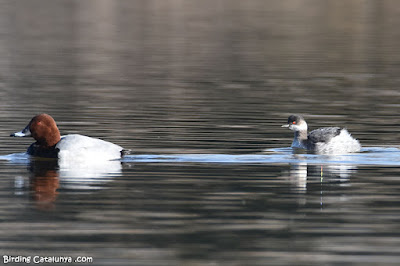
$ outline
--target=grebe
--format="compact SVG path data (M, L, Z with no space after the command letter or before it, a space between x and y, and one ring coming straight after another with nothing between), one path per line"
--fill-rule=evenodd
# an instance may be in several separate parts
M294 138L291 147L305 149L320 154L339 154L357 152L361 151L361 146L358 140L352 137L346 129L337 127L333 127L321 128L314 130L307 134L308 127L306 122L302 116L298 115L291 115L288 119L288 124L281 126L283 127L287 127L294 132Z

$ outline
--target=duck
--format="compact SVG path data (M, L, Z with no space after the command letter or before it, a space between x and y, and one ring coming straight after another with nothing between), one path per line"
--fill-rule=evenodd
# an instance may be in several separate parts
M120 146L113 143L96 138L78 134L72 134L61 136L56 123L52 116L42 113L33 117L26 127L22 130L11 134L10 137L33 137L37 142L32 143L27 150L27 154L35 157L52 158L57 158L61 160L113 160L120 159L130 151Z
M294 148L304 149L319 154L340 154L360 152L361 148L361 145L359 141L351 136L347 129L338 127L329 127L316 129L308 133L308 126L304 118L300 115L295 114L288 116L287 124L281 125L294 131L294 138L291 147Z

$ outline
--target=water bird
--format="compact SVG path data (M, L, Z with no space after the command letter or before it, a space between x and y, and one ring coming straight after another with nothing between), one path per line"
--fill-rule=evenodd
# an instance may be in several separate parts
M294 131L294 138L291 147L303 149L319 154L339 154L359 152L361 150L361 146L358 140L352 137L350 133L345 128L335 127L329 127L316 129L308 133L308 127L304 118L300 115L289 115L287 124L281 126L286 127L293 131Z
M118 159L129 152L120 146L107 141L78 134L72 134L61 136L55 121L49 114L40 114L33 117L27 126L21 131L11 134L12 137L33 137L36 141L35 143L31 144L27 151L28 154L36 157L57 158L61 160L74 161L81 161L90 160L94 161L103 160L111 160Z

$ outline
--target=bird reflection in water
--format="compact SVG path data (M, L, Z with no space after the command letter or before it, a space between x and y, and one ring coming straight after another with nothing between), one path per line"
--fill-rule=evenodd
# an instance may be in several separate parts
M301 154L293 154L293 162L289 163L290 168L287 177L290 182L297 190L306 192L308 183L317 181L321 183L325 180L335 180L344 183L349 180L351 175L357 172L357 166L348 161L351 157L336 155L338 156L312 157L305 157ZM336 162L327 163L334 160Z
M60 185L59 180L59 176L57 160L51 159L43 159L32 159L29 166L30 174L30 188L32 193L32 197L36 203L38 208L42 210L50 210L54 209L56 200L58 193L57 189L58 189Z
M58 189L61 188L69 190L96 190L104 188L104 185L112 180L117 176L120 176L122 171L122 166L120 160L108 161L103 161L75 163L74 165L64 164L55 159L35 158L31 158L28 169L30 173L30 189L33 199L36 203L38 208L42 210L50 210L54 209L58 194Z
M348 163L311 163L304 160L299 160L289 164L288 172L284 172L283 177L287 179L291 185L292 189L298 192L299 194L299 205L306 205L306 194L311 193L320 193L321 196L320 201L321 209L324 204L323 195L326 189L331 189L331 187L325 185L336 184L339 186L346 186L350 185L350 176L357 172L357 168L355 165ZM346 157L336 157L337 160L341 159L345 162ZM295 159L302 159L297 154ZM305 195L301 198L300 195Z

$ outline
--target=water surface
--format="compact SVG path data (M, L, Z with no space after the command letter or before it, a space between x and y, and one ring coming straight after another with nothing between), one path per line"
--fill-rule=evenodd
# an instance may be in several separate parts
M396 265L400 259L400 198L398 118L400 97L399 38L398 30L400 7L395 1L319 1L315 0L285 1L109 1L39 1L2 2L0 10L0 204L0 255L92 257L96 265ZM23 154L33 139L8 138L9 134L25 127L33 115L42 112L50 113L56 120L62 134L78 133L111 141L134 152L123 160L95 166L87 164L61 169L51 160L32 160ZM293 137L291 132L280 127L291 113L303 113L311 129L332 125L346 127L363 145L362 153L336 156L293 153L289 147Z

